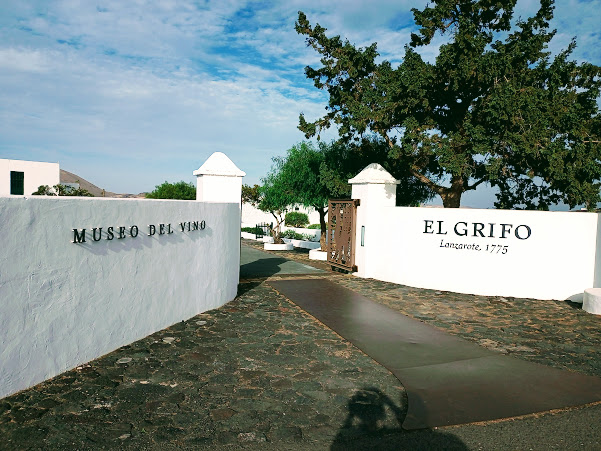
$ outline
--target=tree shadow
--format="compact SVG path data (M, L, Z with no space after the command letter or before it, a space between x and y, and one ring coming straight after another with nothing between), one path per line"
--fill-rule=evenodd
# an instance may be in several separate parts
M270 258L265 258L240 265L240 278L265 277L269 277L282 271L280 266L288 261L287 259L279 257L272 257Z
M407 411L395 404L392 399L375 387L366 387L358 391L349 399L347 407L348 413L346 420L339 430L330 448L332 450L423 450L440 449L461 451L469 449L462 441L453 435L435 430L427 429L408 431L402 430L402 423Z

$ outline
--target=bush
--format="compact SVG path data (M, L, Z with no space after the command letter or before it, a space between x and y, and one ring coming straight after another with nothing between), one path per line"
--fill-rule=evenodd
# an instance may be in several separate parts
M321 225L319 224L312 224L308 226L305 228L312 229L321 229ZM327 229L327 225L326 223L326 227Z
M173 183L165 182L161 185L156 186L152 192L146 194L146 198L155 199L171 199L194 200L196 199L196 187L191 183L180 181L181 182Z
M291 239L302 240L304 239L303 235L292 230L286 230L281 234L281 238L286 238Z
M316 236L312 234L302 234L303 238L303 240L308 241L314 242L318 242L320 240L320 236Z
M309 220L307 214L298 212L290 212L285 215L285 225L289 227L298 227L302 228L309 223Z
M302 233L302 234L297 232L293 230L287 230L281 234L281 237L284 238L299 240L306 241L319 241L319 237L316 237L313 235L306 234Z
M51 188L47 185L40 185L36 191L31 194L34 195L59 196L67 196L94 197L94 195L85 189L81 188L76 188L72 186L68 185L61 184L57 184Z

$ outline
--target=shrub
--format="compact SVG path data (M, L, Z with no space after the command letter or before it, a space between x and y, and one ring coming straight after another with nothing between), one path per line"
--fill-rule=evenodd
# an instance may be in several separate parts
M303 232L302 237L303 235L303 240L307 241L316 242L320 241L320 235L316 236L312 234L304 234Z
M290 212L286 214L285 219L285 225L289 227L303 227L309 223L309 220L307 214L298 212Z
M94 197L94 195L85 189L81 188L76 188L72 186L68 185L61 184L57 184L51 188L47 185L40 185L36 191L31 194L34 195L59 196L67 196Z
M281 235L282 238L294 239L299 240L303 240L304 238L302 234L298 233L293 230L285 230Z
M173 184L165 181L162 185L157 185L153 191L146 194L146 198L157 199L171 199L194 200L196 199L196 187L191 183L181 181Z
M320 224L312 224L310 225L305 228L312 229L321 229L321 228ZM328 225L326 222L326 229Z

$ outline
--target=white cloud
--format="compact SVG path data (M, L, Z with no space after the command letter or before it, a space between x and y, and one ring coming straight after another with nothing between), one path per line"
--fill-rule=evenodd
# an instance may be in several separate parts
M280 154L304 137L297 129L299 112L312 119L323 115L327 97L304 78L303 67L319 64L319 57L293 29L298 10L304 11L313 25L318 22L332 34L339 34L362 47L377 41L382 58L399 63L412 30L411 7L423 7L427 1L360 0L266 2L225 0L198 2L190 0L53 0L6 0L0 3L0 157L61 161L61 166L112 191L140 192L166 180L186 179L214 151L225 151L248 175L248 183L258 182L270 166L270 157ZM597 0L585 4L571 0L557 6L558 43L577 33L579 45L576 56L601 63L595 14L600 5ZM420 50L425 59L433 61L444 38L436 38L432 45ZM520 0L520 11L532 11L533 2Z
M5 49L0 49L0 68L6 70L13 70L19 72L44 72L48 71L50 59L44 52L30 49L7 48Z

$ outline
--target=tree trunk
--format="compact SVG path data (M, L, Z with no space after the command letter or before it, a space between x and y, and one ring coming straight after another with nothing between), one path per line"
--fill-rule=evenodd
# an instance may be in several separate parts
M321 231L320 242L320 246L322 251L326 251L327 224L326 223L325 219L326 211L325 207L320 207L315 209L319 212L319 218Z
M440 195L442 199L444 208L460 208L461 197L464 191L463 183L463 179L461 177L453 176L451 183L451 187L445 189Z
M283 215L282 214L278 215L281 217L279 217L273 212L271 212L272 216L276 219L276 226L271 228L271 233L274 240L274 244L282 244L284 243L281 237L281 225L284 221Z

